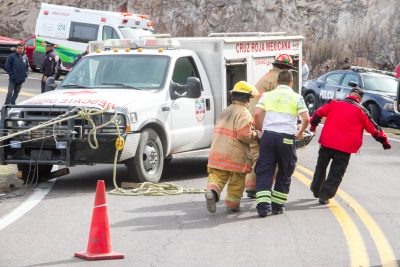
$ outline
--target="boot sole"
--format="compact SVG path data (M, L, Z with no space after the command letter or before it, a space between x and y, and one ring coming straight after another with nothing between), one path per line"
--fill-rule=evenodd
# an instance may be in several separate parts
M216 211L216 202L212 192L210 191L208 192L206 192L205 196L206 200L206 204L207 210L211 213L215 213Z

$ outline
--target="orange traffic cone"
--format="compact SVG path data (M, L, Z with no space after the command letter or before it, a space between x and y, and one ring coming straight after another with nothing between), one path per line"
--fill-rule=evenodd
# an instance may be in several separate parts
M96 193L92 217L88 243L86 252L76 252L74 256L89 260L119 259L124 258L123 254L115 252L112 252L110 236L109 227L107 207L104 180L98 180L97 184Z

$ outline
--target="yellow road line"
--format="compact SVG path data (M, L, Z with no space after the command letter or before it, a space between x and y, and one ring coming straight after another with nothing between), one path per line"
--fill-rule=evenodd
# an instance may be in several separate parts
M21 91L19 94L19 95L26 96L30 96L30 97L38 95L39 94L34 93L30 93ZM8 91L8 89L0 88L0 92L7 93Z
M339 188L337 195L345 201L354 211L361 220L367 229L378 251L382 266L387 267L398 267L397 261L395 257L394 252L390 244L385 236L383 232L378 225L374 220L362 206L354 199L348 194ZM307 174L313 177L314 173L312 171L302 166L298 165L297 168Z
M364 266L369 266L369 260L365 244L363 239L356 225L349 215L342 207L338 202L332 199L328 205L329 208L335 216L344 233L346 241L349 247L350 255L351 266L355 267ZM305 176L299 172L295 171L294 176L309 188L311 181Z

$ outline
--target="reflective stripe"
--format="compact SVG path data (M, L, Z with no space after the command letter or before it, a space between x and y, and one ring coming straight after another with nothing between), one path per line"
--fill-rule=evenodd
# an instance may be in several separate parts
M236 202L240 202L240 198L237 198L227 197L226 196L225 201Z
M285 199L287 199L288 195L289 194L282 193L278 191L273 190L272 193L273 196L279 197Z
M271 201L272 199L272 202L279 204L284 204L286 201L287 200L283 200L279 198L277 198L273 196L272 195Z
M220 167L227 170L231 170L241 172L246 173L251 171L251 166L249 165L241 164L233 162L229 160L218 159L214 157L210 156L209 159L208 163L209 167L214 167L212 166L219 167Z
M271 199L268 197L260 197L262 198L257 198L256 201L257 204L262 203L269 203L269 204L271 203Z
M214 134L224 135L235 138L242 136L250 135L251 133L251 128L250 126L246 126L246 127L240 129L236 131L233 130L228 128L220 127L216 127L214 130Z
M293 144L294 142L294 140L285 138L283 138L283 143L286 144Z
M271 195L271 191L260 191L256 193L256 197L268 196L269 198Z

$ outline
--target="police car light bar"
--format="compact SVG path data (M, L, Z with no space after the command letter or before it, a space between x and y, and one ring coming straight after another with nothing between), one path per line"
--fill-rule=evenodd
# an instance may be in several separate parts
M383 74L391 76L393 76L394 78L395 74L394 72L378 70L376 69L368 68L357 66L351 66L351 69L355 71L365 71L377 73Z

